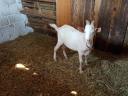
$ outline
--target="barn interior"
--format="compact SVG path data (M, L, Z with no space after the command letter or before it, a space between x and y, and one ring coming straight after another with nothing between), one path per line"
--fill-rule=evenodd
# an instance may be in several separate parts
M0 67L0 96L128 96L128 32L128 0L20 0L1 0L0 3ZM77 29L78 27L85 28L86 20L95 21L95 27L101 27L101 32L96 34L96 36L94 39L94 45L93 49L88 58L88 65L83 64L83 72L81 75L78 70L79 66L78 52L71 50L67 48L66 51L68 55L68 60L65 60L60 47L59 51L57 53L57 63L53 59L53 54L54 48L57 42L57 34L55 30L48 25L54 22L59 27L65 24L70 25Z

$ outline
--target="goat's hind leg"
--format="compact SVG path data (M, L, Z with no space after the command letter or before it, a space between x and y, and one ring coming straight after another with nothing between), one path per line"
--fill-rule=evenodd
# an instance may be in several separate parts
M83 73L82 66L83 60L82 56L84 55L80 52L78 53L79 55L79 64L80 62L79 68L80 74Z
M65 49L65 46L64 45L62 46L63 54L66 60L68 59Z
M88 65L88 60L87 62L88 56L85 56L85 64Z
M63 43L59 41L58 41L55 47L54 48L54 57L53 55L54 61L57 61L56 57L56 53L57 51L61 46L62 44L63 46Z

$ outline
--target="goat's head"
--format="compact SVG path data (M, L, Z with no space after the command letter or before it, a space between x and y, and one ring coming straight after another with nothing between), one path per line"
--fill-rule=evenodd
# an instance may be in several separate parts
M88 40L93 39L93 38L96 33L97 32L101 32L101 28L95 28L94 25L94 21L91 21L91 22L87 20L86 19L86 23L84 31L85 33L85 39Z

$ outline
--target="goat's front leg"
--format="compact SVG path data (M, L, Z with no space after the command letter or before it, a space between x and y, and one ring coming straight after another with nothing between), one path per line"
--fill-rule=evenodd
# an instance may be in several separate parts
M56 46L54 48L54 57L53 55L54 61L57 61L56 57L56 53L57 51L63 43L61 42L57 42Z
M80 62L79 68L80 74L83 73L82 67L83 59L82 58L83 54L81 52L77 53L79 54L79 64Z
M65 49L65 46L64 45L62 46L63 54L66 60L68 59Z
M88 61L87 63L88 56L90 52L90 50L89 50L84 53L85 59L85 64L88 65Z
M88 65L88 62L87 61L88 57L86 55L85 58L85 64Z

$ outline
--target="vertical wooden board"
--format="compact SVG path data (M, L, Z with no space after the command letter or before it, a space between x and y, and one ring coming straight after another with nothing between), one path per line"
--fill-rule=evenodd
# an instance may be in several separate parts
M102 0L95 0L94 11L94 17L95 23L95 27L98 27L99 15L101 3Z
M128 0L115 0L114 4L115 6L114 11L115 9L116 14L114 18L112 19L114 19L114 23L112 24L114 24L112 28L112 30L110 34L110 38L109 36L110 40L109 39L110 43L109 47L110 51L115 52L113 53L117 52L116 53L121 51L123 44L123 42L125 38L126 32L128 21L128 7L127 3L128 5Z
M84 27L85 25L85 21L88 20L94 20L94 10L95 0L72 0L73 4L72 7L73 5L72 11L73 9L72 13L73 11L72 15L73 13L73 23L74 25L78 25Z
M90 20L90 21L94 20L94 10L95 0L85 0L84 11L84 23L86 20ZM84 24L85 26L85 23Z
M24 10L22 12L28 15L30 17L28 18L31 26L36 29L46 30L50 28L47 27L49 23L56 23L56 5L55 0L23 0L23 2ZM43 31L42 31L43 33L45 32Z
M127 24L127 29L125 37L123 46L125 47L123 48L128 48L128 26Z
M84 25L84 13L85 9L84 11L85 5L85 1L87 0L72 0L72 9L73 21L73 25L85 26Z
M66 24L71 24L72 17L71 14L71 2L72 4L71 0L56 0L56 14L57 24L60 26Z
M99 33L96 38L95 47L99 49L104 50L106 51L108 48L108 37L110 29L110 20L111 14L110 10L111 8L111 4L112 0L102 0L100 8L99 16L99 20L97 21L99 21L99 25L97 26L100 26L102 28L102 32Z

